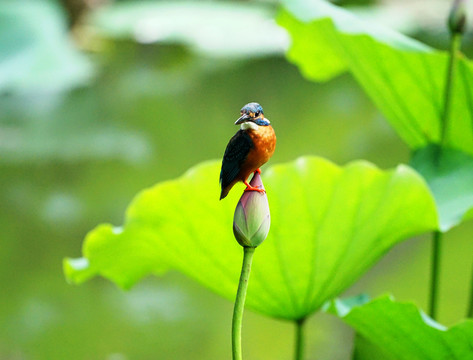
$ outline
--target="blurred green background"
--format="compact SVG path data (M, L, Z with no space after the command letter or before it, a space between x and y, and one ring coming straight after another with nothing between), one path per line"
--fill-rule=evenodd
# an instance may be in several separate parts
M278 147L271 163L289 161L301 155L321 155L341 165L355 159L366 159L385 169L409 161L409 151L348 74L322 85L308 82L283 56L290 39L276 24L277 4L271 1L211 2L160 2L83 0L33 1L0 1L0 227L2 231L0 258L0 359L92 359L120 360L137 359L229 359L231 311L233 305L175 272L160 278L147 278L127 293L99 278L78 287L66 284L60 263L65 256L79 257L86 232L102 221L120 225L127 205L138 191L155 183L178 176L197 162L221 158L226 144L237 128L233 125L243 104L254 100L262 104L278 135ZM430 246L427 235L398 245L347 292L347 296L364 292L374 296L389 292L400 300L411 300L426 309ZM446 48L446 33L443 26L448 0L430 3L428 11L414 1L338 1L342 6L358 6L354 10L369 20L383 22L437 47ZM440 322L450 326L465 314L473 249L471 223L452 230L446 237L441 279ZM243 337L246 359L290 359L293 351L293 325L246 312ZM308 359L350 359L352 330L333 317L320 313L308 321Z

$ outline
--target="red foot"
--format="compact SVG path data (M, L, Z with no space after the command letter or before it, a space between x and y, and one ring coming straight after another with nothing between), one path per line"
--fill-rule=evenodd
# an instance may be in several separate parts
M256 191L261 193L265 193L265 191L266 190L255 187L253 187L250 185L245 181L244 180L244 184L247 186L245 190L244 191L244 192L251 191Z

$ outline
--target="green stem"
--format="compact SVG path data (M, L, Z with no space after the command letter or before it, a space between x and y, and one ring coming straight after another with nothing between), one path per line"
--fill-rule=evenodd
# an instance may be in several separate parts
M252 260L256 247L244 247L243 263L237 292L235 301L232 324L232 350L233 360L242 360L241 341L241 335L242 321L247 289L251 267Z
M472 276L470 282L471 282L470 287L470 294L469 305L467 315L468 318L472 318L473 316L473 270L472 272Z
M304 356L305 340L304 332L305 328L304 325L306 318L303 318L296 321L295 320L296 329L295 327L296 332L295 337L295 360L303 360Z
M442 234L440 231L436 231L433 233L432 246L431 269L430 297L429 313L432 318L435 319L437 318L437 310L439 285L440 261L441 248Z
M449 125L450 111L451 107L452 91L454 84L455 71L456 67L457 59L457 53L460 47L461 41L461 34L457 33L453 33L451 37L450 46L450 54L447 72L447 77L445 86L444 97L444 110L442 115L441 132L441 145L444 147L447 143L447 133Z
M440 139L441 147L446 147L448 138L447 134L449 127L451 105L457 59L457 54L460 48L461 42L461 33L452 33L450 43L450 53L447 71L447 77L445 85L444 98L444 107L441 122L441 137ZM439 287L438 285L440 269L441 244L442 234L439 230L433 233L432 248L431 275L429 307L429 314L433 319L437 319L438 295ZM440 147L437 158L438 162L440 159Z

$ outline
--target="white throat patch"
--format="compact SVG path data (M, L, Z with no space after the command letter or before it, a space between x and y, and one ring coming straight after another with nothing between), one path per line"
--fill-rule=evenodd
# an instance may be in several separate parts
M259 126L253 122L249 121L241 124L241 130L247 130L249 129L254 130L258 130Z

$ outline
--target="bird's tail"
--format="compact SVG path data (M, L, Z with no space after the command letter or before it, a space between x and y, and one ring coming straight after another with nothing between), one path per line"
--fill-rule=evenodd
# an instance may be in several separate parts
M224 199L228 194L231 188L232 187L225 187L227 188L222 188L220 196L220 200Z

